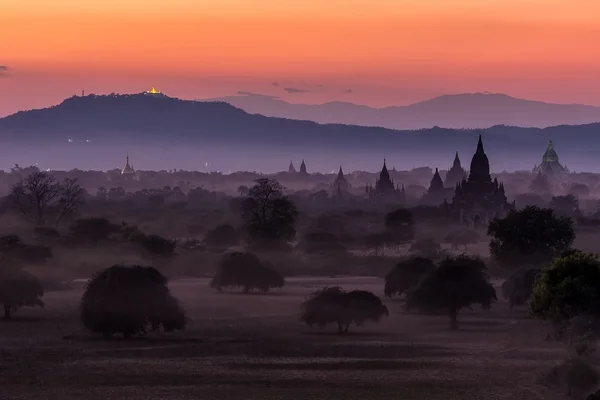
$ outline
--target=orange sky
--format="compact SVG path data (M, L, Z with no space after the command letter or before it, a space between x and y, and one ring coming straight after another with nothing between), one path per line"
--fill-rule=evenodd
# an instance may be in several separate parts
M81 90L100 93L141 91L154 84L170 95L188 98L201 98L231 94L239 90L276 95L293 102L316 102L342 100L374 105L403 104L443 94L481 91L502 92L520 97L559 102L578 102L600 105L600 0L229 0L0 0L0 66L9 67L4 72L0 67L0 116L16 110L52 104ZM303 89L305 93L285 94L284 87Z

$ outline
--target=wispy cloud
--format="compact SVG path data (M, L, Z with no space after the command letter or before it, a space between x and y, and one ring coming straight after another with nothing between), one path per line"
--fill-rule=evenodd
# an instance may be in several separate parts
M7 71L8 71L9 68L7 66L1 65L0 66L0 76L5 76Z
M272 82L271 85L277 87L280 85L278 82Z
M353 91L352 89L348 89L344 91L345 94L349 94L354 92Z
M277 96L268 95L259 93L255 93L246 91L237 91L236 94L242 96L256 96L274 99L279 99L279 97Z
M296 88L291 88L287 87L289 88L284 88L285 91L289 94L307 93L310 91L308 90L307 90Z

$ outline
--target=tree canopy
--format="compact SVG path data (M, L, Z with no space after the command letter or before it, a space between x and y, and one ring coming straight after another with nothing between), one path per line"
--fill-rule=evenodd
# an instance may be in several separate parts
M418 257L412 257L397 264L385 278L385 287L384 292L387 297L391 297L395 295L399 296L406 293L418 284L421 278L425 276L434 270L436 266L432 260L428 258Z
M523 267L514 271L502 285L502 292L503 296L509 303L509 308L513 308L514 305L522 305L527 303L533 291L534 282L540 271L540 268L528 267Z
M30 273L18 267L3 265L0 268L0 302L4 307L4 318L7 319L11 318L12 313L21 307L28 306L32 307L37 306L44 307L44 303L41 299L44 294L44 289L39 279Z
M491 220L488 229L488 235L492 237L489 245L491 254L497 261L506 266L532 265L537 266L550 262L553 258L571 247L575 239L572 220L570 218L557 216L552 209L544 209L534 206L529 206L517 211L511 210L505 218Z
M415 308L427 312L446 310L451 320L451 327L454 329L458 327L458 315L461 309L477 304L481 305L482 309L487 310L497 300L495 290L489 280L486 265L480 258L461 255L454 257L449 257L442 261L438 267L420 281L416 288L408 293L406 306L408 310Z
M557 258L548 266L542 269L534 287L529 304L532 313L539 318L552 322L560 329L568 324L572 318L581 315L588 315L596 318L600 318L600 261L597 255L577 251Z
M120 332L125 337L140 335L163 328L165 332L185 329L186 323L185 313L178 301L171 293L167 285L167 278L153 267L115 265L94 275L88 283L81 301L80 310L81 322L85 328L94 333L102 333L106 338Z
M377 322L384 316L388 316L389 312L386 306L382 303L381 299L372 293L367 291L355 290L347 292L339 287L325 287L313 293L310 298L303 303L301 307L302 312L301 316L301 320L311 327L316 325L321 327L331 323L337 323L339 333L347 333L350 325L362 326L367 321L372 321Z
M256 179L256 184L249 190L248 195L242 202L241 206L242 212L242 219L250 241L253 245L258 247L265 246L269 247L278 244L290 242L295 238L296 232L295 228L298 217L298 212L295 204L283 195L283 187L276 180L264 178Z

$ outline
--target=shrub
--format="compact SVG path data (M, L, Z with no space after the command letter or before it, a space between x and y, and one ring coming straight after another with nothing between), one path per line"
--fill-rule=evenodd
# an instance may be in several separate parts
M4 318L9 319L12 313L17 311L18 308L26 306L39 306L43 308L44 304L41 299L44 294L44 289L39 279L30 273L20 268L5 266L0 267L0 301L4 306Z
M395 295L399 296L407 292L412 288L416 286L421 278L425 276L435 269L435 265L431 259L420 257L413 257L397 264L394 268L385 278L385 288L384 292L387 297L391 297Z
M94 275L88 283L80 304L80 318L84 327L94 333L100 333L107 337L119 332L125 337L130 337L136 335L143 335L151 331L157 331L162 326L165 332L185 329L186 323L185 313L177 299L172 296L167 286L167 278L154 268L141 266L127 266L115 265Z
M247 293L255 289L267 293L270 289L284 286L284 279L278 272L274 270L271 263L262 262L254 253L232 252L223 256L219 264L218 270L211 282L210 286L220 291L226 287L242 287L244 292Z
M355 290L347 292L338 287L326 287L317 291L306 301L301 305L302 311L301 320L311 327L315 325L322 327L330 323L337 323L339 334L348 332L349 325L353 323L357 326L361 326L368 320L377 322L384 316L389 316L388 308L382 303L381 299L372 293L367 291Z

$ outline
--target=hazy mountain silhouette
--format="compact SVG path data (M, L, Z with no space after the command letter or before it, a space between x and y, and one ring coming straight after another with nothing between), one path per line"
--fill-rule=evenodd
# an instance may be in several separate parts
M477 135L482 133L487 150L500 168L507 168L519 161L529 169L538 162L550 139L558 145L560 154L577 154L576 161L583 163L595 162L597 155L593 149L600 146L600 124L573 126L560 126L543 129L496 126L483 130L449 129L435 127L430 129L398 131L384 128L334 124L318 124L314 122L270 117L248 113L224 102L202 102L138 94L140 95L77 96L67 99L58 105L43 109L20 112L0 119L0 137L5 147L17 144L27 149L41 149L35 155L27 150L31 157L50 159L46 152L57 151L52 161L61 156L69 138L90 140L96 147L117 148L118 157L124 157L125 150L121 143L127 143L127 149L144 149L149 159L155 160L161 149L170 148L177 154L186 151L191 153L211 148L230 155L237 151L234 162L247 158L284 157L286 169L290 158L320 154L321 159L337 161L344 157L355 163L362 162L356 157L395 157L398 166L404 160L407 165L434 165L440 157L448 158L450 163L455 151L459 151L466 162L474 150ZM104 165L99 159L106 156L97 149L97 154L91 150L83 161L92 165ZM473 110L472 118L477 118L478 110ZM445 102L443 97L433 102ZM209 156L217 157L211 149ZM44 144L57 146L44 148Z
M574 125L600 122L600 107L575 104L554 104L520 99L501 94L485 94L481 93L469 94L446 95L410 105L378 108L344 102L331 102L319 105L293 104L271 96L243 92L239 95L210 99L212 101L224 101L248 112L267 116L306 120L322 123L339 123L366 126L378 126L394 129L418 129L439 126L450 128L485 128L497 125L504 125L528 127L544 127L567 124Z

